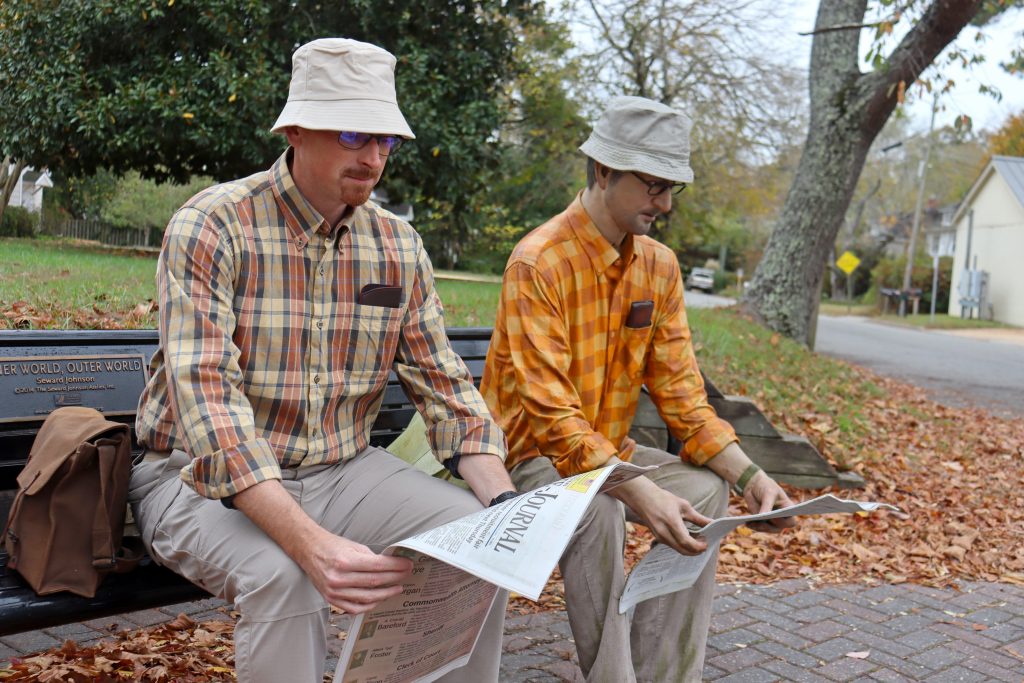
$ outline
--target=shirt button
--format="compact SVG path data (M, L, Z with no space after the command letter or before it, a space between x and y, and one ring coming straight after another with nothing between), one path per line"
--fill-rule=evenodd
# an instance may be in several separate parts
M325 269L322 267L320 267L319 271L321 275L324 275L325 273Z
M319 384L320 380L320 376L319 375L315 375L313 379L313 381L315 384Z
M322 329L323 325L323 321L322 320L318 320L316 323L317 328Z
M317 430L314 427L311 432L311 437L316 438L318 434Z

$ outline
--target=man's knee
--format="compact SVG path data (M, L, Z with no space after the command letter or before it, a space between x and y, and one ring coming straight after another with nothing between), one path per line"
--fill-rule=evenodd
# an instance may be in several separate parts
M244 574L239 579L236 595L232 596L238 609L249 618L258 621L274 621L316 612L327 607L326 600L317 590L303 569L274 546L266 549L254 563L261 565L257 570L237 568L232 573Z
M710 470L704 469L701 473L700 479L694 487L694 493L689 501L697 511L706 516L716 518L723 516L727 509L729 497L729 490L727 482Z

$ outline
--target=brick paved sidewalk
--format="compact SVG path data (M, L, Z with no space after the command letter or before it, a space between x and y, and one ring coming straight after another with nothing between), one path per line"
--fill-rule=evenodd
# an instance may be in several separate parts
M909 584L890 586L839 585L812 587L807 581L783 581L767 586L718 586L704 673L705 681L768 683L774 681L930 681L995 681L1024 683L1024 587L1004 584L964 583L961 591L933 589ZM583 680L575 663L569 629L562 615L547 614L507 619L502 683L533 683ZM849 653L867 654L864 658L850 657Z
M933 589L909 584L895 586L829 585L815 587L804 581L785 581L766 586L718 586L703 678L708 681L768 683L772 681L994 681L1024 683L1024 587L1006 584L964 583L961 591ZM502 662L501 683L541 683L582 682L565 614L546 613L528 616L510 616L506 622L505 652ZM0 659L54 647L69 637L83 644L93 643L118 630L153 625L185 612L197 621L228 618L222 602L213 599L0 638ZM342 644L336 633L347 628L348 619L343 616L332 619L331 668ZM849 657L850 653L866 654L863 658Z

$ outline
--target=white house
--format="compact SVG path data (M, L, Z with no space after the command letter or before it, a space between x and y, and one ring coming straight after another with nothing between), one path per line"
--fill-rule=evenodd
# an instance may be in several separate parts
M26 166L22 172L9 201L8 206L19 206L36 213L42 210L43 189L53 187L49 173L45 170L40 172Z
M949 315L989 318L1011 325L1024 327L1024 157L995 156L976 179L953 217L956 233Z

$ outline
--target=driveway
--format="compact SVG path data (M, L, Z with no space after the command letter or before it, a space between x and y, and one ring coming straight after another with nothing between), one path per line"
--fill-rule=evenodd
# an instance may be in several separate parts
M699 290L686 290L684 294L684 300L687 308L715 308L732 306L736 303L735 299L728 297L705 293Z
M1024 417L1024 332L1012 331L931 331L880 323L861 317L835 317L821 315L819 319L815 351L867 367L880 374L902 380L923 388L933 400L951 407L981 407L997 415L1014 418Z

